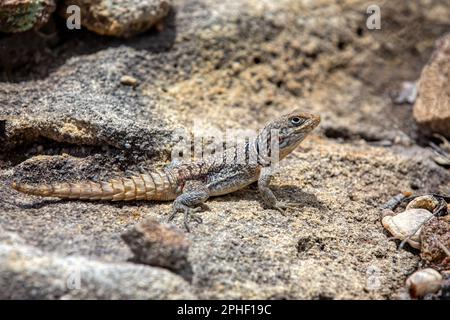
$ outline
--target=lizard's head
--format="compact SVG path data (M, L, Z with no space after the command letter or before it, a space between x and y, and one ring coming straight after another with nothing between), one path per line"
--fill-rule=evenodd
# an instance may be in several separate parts
M295 111L276 119L268 123L263 131L269 132L272 130L277 130L279 139L279 149L281 158L283 158L297 147L300 143L320 122L320 116L309 113L303 112L299 110L295 110Z

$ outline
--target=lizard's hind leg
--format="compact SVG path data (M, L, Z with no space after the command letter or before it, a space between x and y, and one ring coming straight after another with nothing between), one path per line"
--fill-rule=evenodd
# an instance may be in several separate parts
M183 193L176 198L173 204L172 214L169 218L169 221L173 220L178 212L184 212L184 225L187 231L190 232L189 221L191 219L198 223L202 223L202 219L194 213L201 211L204 207L204 203L209 197L209 191L207 187L202 183L197 181L188 181L183 189Z

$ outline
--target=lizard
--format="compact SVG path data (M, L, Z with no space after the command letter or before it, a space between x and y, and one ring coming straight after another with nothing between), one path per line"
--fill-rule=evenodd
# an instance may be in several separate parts
M63 183L32 185L13 182L11 186L15 190L32 195L65 199L122 201L138 200L173 201L172 210L169 221L173 220L177 213L184 212L184 226L189 233L189 220L201 223L202 219L196 214L205 207L204 203L209 197L223 195L236 191L256 182L263 202L266 207L283 212L288 208L292 208L294 204L278 201L269 185L274 173L271 154L273 147L270 140L276 131L277 137L278 157L275 161L283 159L294 150L302 141L320 122L320 116L298 110L269 121L259 133L244 143L241 149L235 145L229 148L225 148L223 152L194 160L184 160L154 171L111 180L98 182L88 181L73 183ZM241 157L247 161L236 161L237 157ZM255 161L248 161L251 157Z

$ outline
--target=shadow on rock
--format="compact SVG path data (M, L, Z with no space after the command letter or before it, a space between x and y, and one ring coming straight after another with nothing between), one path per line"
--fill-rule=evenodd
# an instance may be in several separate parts
M287 185L279 187L273 187L274 192L278 195L278 201L293 202L298 203L298 208L308 207L312 207L322 211L322 210L326 211L328 210L322 201L318 200L316 194L303 191L302 189L294 185Z
M294 185L287 185L279 187L273 186L271 188L274 192L278 200L283 202L298 203L298 208L311 207L316 208L320 210L328 210L324 203L317 199L316 195L312 193L305 192L298 187ZM212 198L216 201L223 202L235 202L237 197L241 200L254 201L262 201L257 190L256 184L244 189L240 190L231 194Z
M172 48L177 34L176 27L176 11L172 9L164 21L164 27L161 31L155 27L137 36L127 39L121 39L98 35L83 28L79 30L67 30L64 19L55 16L40 32L30 31L17 34L0 36L0 81L17 82L46 78L50 73L65 63L68 59L78 56L89 55L108 48L113 48L124 46L156 54L168 51ZM25 54L17 54L20 52Z

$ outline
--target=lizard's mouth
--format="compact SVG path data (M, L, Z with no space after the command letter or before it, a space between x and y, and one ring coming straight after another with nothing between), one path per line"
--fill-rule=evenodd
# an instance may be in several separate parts
M295 130L295 133L307 133L311 131L316 127L318 126L321 120L320 116L316 115L311 115L310 117L302 126L297 128L297 130Z
M311 120L314 126L314 128L320 123L321 119L322 118L318 115L314 115Z

